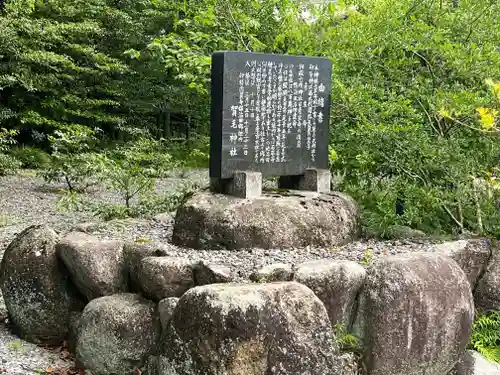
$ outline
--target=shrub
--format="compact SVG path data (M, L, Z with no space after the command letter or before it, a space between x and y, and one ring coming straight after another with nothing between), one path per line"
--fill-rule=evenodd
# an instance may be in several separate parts
M19 161L15 158L11 156L6 154L10 146L16 143L13 136L17 135L17 131L13 130L8 130L4 128L0 128L0 177L14 172L19 169L21 165Z
M16 159L9 155L0 153L0 176L4 176L6 175L15 173L21 166L21 163Z
M23 146L23 147L14 148L10 150L9 154L21 162L22 168L31 169L43 169L49 167L51 160L50 155L43 151L39 149L32 147Z

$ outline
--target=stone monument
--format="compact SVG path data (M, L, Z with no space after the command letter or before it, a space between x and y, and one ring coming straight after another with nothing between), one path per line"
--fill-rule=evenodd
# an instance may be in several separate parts
M172 239L175 245L207 250L216 249L278 248L323 247L335 246L349 241L356 237L359 227L358 209L354 201L344 194L330 191L330 173L328 166L329 120L332 62L324 58L227 51L215 53L212 58L212 96L210 170L211 190L194 193L177 211ZM262 193L262 177L279 176L278 187L285 190Z
M330 109L331 63L329 59L323 58L240 52L216 52L212 58L212 94L210 172L212 191L251 199L261 195L262 177L279 176L279 188L322 192L330 190L330 173L328 168L329 114Z

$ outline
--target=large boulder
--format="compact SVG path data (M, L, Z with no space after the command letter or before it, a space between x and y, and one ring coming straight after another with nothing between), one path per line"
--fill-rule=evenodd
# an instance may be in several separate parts
M474 317L474 306L470 286L466 276L454 260L444 255L433 253L415 253L388 257L380 260L369 267L365 284L361 293L354 333L361 339L364 354L363 361L370 375L390 375L414 374L441 375L448 374L453 368L466 348Z
M310 374L333 375L341 374L341 362L331 326L324 306L311 290L301 284L292 282L264 284L215 284L197 287L190 290L180 299L167 328L159 362L158 375L284 375L289 374L300 375Z
M347 330L349 328L354 318L353 311L356 299L365 280L366 272L362 266L354 262L337 260L321 260L307 262L298 266L294 274L294 280L308 286L320 299L324 303L333 326L342 323Z
M181 297L186 291L194 286L194 264L185 258L177 257L147 257L142 260L137 277L142 290L147 297L156 301L159 301L165 298L172 297Z
M5 301L9 316L15 328L23 339L35 343L58 344L62 342L68 334L71 311L83 308L81 301L77 297L76 289L70 283L67 272L57 258L55 246L60 237L48 226L32 226L21 232L7 248L4 254L0 269L0 285Z
M490 361L483 356L479 353L471 350L468 350L460 361L457 365L455 371L450 374L453 375L500 375L500 365L496 363Z
M476 307L482 310L500 311L500 248L498 245L493 251L487 268L484 274L478 282L474 294Z
M203 261L199 261L194 266L194 281L196 286L200 286L204 285L220 283L228 283L233 280L233 276L231 268L226 266L217 264L210 263Z
M359 213L355 202L344 194L332 193L298 192L286 195L281 194L266 195L253 199L244 199L203 191L195 194L177 210L173 236L173 244L199 249L227 248L236 250L246 248L289 248L310 246L327 247L343 244L350 241L357 236L359 227Z
M439 253L449 256L455 260L465 273L473 290L474 290L479 278L485 271L492 252L492 242L488 239L484 239L476 239L453 241L440 244L434 246L434 250Z
M160 335L160 325L154 303L134 294L118 294L94 299L86 306L80 318L76 347L76 359L78 366L90 371L94 375L137 375L138 371L144 364L149 356L154 354Z
M99 297L127 291L127 282L128 276L123 254L123 245L120 241L110 240L101 240L96 237L79 232L74 232L69 234L56 245L58 255L62 260L70 272L73 281L80 291L89 301Z
M129 274L129 291L138 292L140 291L138 276L141 260L147 257L158 257L167 255L167 248L164 244L152 243L125 242L123 249L124 260Z

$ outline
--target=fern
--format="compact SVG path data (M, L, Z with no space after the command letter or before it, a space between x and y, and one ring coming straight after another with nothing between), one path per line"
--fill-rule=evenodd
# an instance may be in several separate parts
M473 330L469 342L469 347L477 351L487 358L488 360L500 363L500 312L492 312L478 316L473 326Z

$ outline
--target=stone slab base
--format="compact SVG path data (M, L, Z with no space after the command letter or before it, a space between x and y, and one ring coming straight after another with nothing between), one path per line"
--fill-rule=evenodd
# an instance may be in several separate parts
M252 199L243 199L204 191L196 194L177 210L172 243L181 246L198 249L243 249L250 248L279 249L311 246L318 247L327 247L340 245L352 241L358 236L360 224L358 207L350 197L341 193L294 192L290 193L265 195Z

